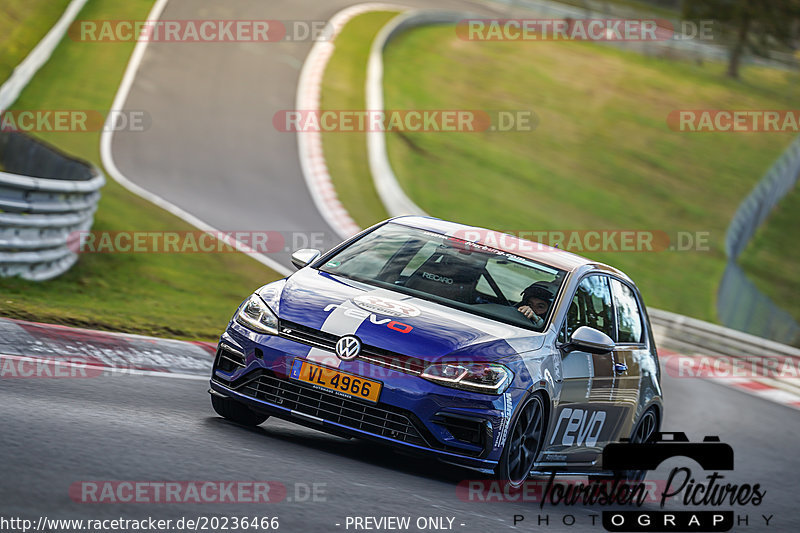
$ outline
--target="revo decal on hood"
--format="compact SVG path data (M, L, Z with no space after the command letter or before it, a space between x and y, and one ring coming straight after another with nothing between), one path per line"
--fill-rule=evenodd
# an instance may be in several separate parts
M378 325L386 325L387 328L403 333L408 333L414 330L412 326L393 320L387 318L383 319L379 319L375 314L359 309L348 308L344 311L344 315L353 318L365 320L368 319L372 323ZM324 309L325 312L330 312L337 308L342 307L338 304L329 304Z

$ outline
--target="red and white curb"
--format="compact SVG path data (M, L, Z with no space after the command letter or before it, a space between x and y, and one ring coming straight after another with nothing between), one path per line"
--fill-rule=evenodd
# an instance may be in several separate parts
M0 378L88 378L114 374L143 375L203 380L209 380L216 347L213 343L172 340L129 334L98 331L10 319L0 318Z
M324 156L321 133L316 131L299 131L297 139L302 171L313 200L318 210L329 225L345 240L362 229L354 221L339 200L333 185ZM296 99L296 110L317 112L320 108L321 85L326 67L335 48L334 42L346 23L356 16L373 11L401 11L407 8L398 5L375 3L366 3L349 7L335 14L328 22L332 29L329 40L315 42L304 63L300 74Z
M757 358L741 359L725 356L697 354L687 355L664 349L659 349L659 354L664 371L672 377L684 379L703 379L727 386L766 400L800 410L800 360L793 358L782 358L778 364L769 365L771 358L765 357L766 364L759 362Z

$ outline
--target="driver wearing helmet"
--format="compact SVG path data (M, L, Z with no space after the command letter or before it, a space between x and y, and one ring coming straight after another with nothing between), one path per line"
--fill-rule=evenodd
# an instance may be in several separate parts
M550 288L544 282L536 282L525 289L522 293L522 299L517 309L525 316L533 322L534 326L540 328L544 326L544 318L547 314L553 299L553 294Z

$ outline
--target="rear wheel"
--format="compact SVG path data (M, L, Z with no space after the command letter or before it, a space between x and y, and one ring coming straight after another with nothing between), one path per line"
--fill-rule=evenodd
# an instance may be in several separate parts
M221 416L236 423L248 426L256 426L267 420L268 415L254 412L246 406L228 397L220 397L216 395L211 395L213 409Z
M510 487L519 488L527 478L541 449L545 430L545 412L544 403L540 394L534 394L521 409L509 432L508 437L499 462L495 469L495 473L499 479L505 480Z
M642 416L633 432L629 442L634 443L644 443L651 442L658 430L658 420L654 409L650 408ZM638 483L644 481L647 474L647 470L625 470L616 472L614 476L601 476L600 479L609 481L618 478L632 482Z

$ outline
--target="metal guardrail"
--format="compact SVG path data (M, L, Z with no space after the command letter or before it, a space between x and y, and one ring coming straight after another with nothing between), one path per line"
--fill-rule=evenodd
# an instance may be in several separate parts
M4 171L0 173L0 277L19 276L27 280L41 281L53 278L67 271L77 260L75 250L80 243L74 237L90 229L100 196L99 189L105 184L105 178L97 168L83 161L69 157L47 144L17 132L0 132L0 164Z
M740 255L759 226L763 223L780 200L793 189L798 180L800 172L800 137L799 135L758 183L737 209L726 233L726 253L731 260L736 260Z
M746 358L751 357L777 356L790 357L800 361L800 349L722 326L662 310L649 308L648 313L657 339L658 345L685 354L720 355Z
M68 238L73 231L88 230L91 226L99 195L98 191L105 181L100 171L86 163L67 156L50 146L18 133L0 131L0 171L0 193L0 277L19 276L26 279L38 281L54 278L67 270L77 261L77 255L68 248ZM48 60L87 0L72 0L57 22L0 87L0 113L9 108L38 71Z
M788 344L800 345L800 324L787 312L779 307L750 281L736 262L757 230L764 222L780 200L794 188L800 176L800 135L794 141L739 206L728 228L726 235L726 252L728 263L719 287L717 297L717 311L721 322L726 326Z
M779 307L767 296L759 290L737 263L729 261L724 272L717 292L717 310L720 322L729 327L783 343L796 346L800 345L800 326L790 313Z

